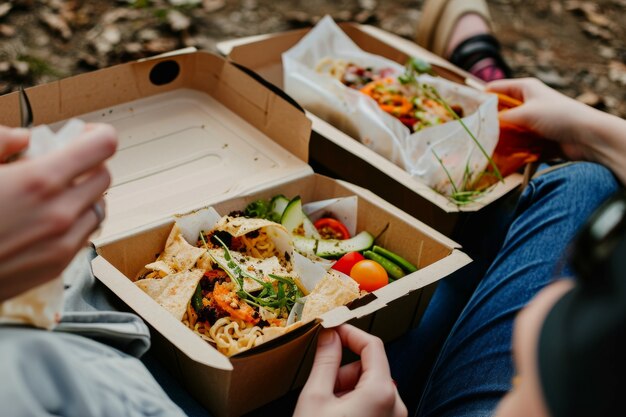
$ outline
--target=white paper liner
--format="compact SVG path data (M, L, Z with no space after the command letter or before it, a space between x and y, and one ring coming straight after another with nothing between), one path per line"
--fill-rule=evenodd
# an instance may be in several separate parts
M450 122L426 128L412 134L398 119L383 111L373 99L344 85L338 80L328 75L314 71L319 62L326 58L341 59L366 67L393 69L394 77L404 72L403 66L385 58L362 51L328 16L320 21L299 43L282 55L285 91L307 109L404 169L410 174L443 194L449 195L454 191L447 174L452 178L457 188L463 183L466 169L470 171L472 180L485 169L488 161L458 121ZM443 98L451 104L458 104L463 107L465 116L463 121L478 140L486 152L491 155L497 143L499 132L497 112L497 97L439 78L422 75L417 79L435 87ZM437 158L441 158L445 171Z

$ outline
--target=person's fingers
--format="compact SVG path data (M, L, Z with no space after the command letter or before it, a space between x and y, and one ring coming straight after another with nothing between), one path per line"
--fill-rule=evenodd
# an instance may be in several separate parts
M498 117L500 121L510 123L517 126L528 128L530 127L529 124L528 107L523 105L518 107L506 110L499 112Z
M30 225L36 225L36 227L26 227L22 224L15 224L11 230L5 230L2 235L10 234L12 238L0 247L0 260L14 255L33 242L66 233L79 216L85 211L92 208L93 204L99 201L110 184L110 175L105 166L101 166L87 175L78 183L41 203L37 201L38 196L26 196L21 200L25 201L30 197L30 205L26 204L22 210L28 210L29 217L24 221Z
M71 222L81 213L91 207L102 198L103 193L106 191L111 181L110 173L106 167L102 165L85 177L78 183L61 194L49 203L49 210L59 223L64 223ZM52 228L59 227L63 227L63 224L51 224Z
M342 344L353 352L361 357L361 364L364 378L369 373L371 378L387 378L391 380L389 367L383 343L379 338L369 334L351 325L342 325L337 328L337 332L341 338Z
M40 157L44 166L41 171L49 174L44 178L34 179L39 182L36 186L42 188L43 192L54 192L71 182L76 178L93 169L115 153L117 142L117 134L112 126L104 124L98 124L82 133L80 139L72 142L65 148Z
M29 129L17 128L10 128L0 125L0 163L5 161L9 157L24 149L27 146L30 134Z
M340 340L334 329L323 329L319 336L314 362L311 372L303 390L308 395L321 396L333 394L333 390L341 361L342 353Z
M349 364L343 366L339 369L336 380L335 385L334 391L337 396L340 396L347 391L353 390L359 380L362 370L360 361L356 361Z
M17 255L0 262L0 277L12 276L13 285L1 291L3 299L9 298L37 285L41 284L59 275L70 262L76 254L87 242L87 238L97 227L99 223L97 216L91 208L82 213L65 234L53 239L44 240L21 251Z
M395 392L395 402L394 406L393 415L395 417L406 417L408 414L408 410L406 406L403 402L401 398L397 389L396 387Z
M525 81L518 79L503 79L493 81L486 84L486 91L491 92L502 94L506 95L513 98L517 100L524 101L524 88L523 88Z

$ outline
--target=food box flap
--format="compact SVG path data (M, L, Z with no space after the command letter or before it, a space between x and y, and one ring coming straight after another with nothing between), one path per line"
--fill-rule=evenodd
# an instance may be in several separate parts
M35 124L50 124L53 130L60 128L69 118L77 117L88 122L106 122L116 127L119 135L118 151L108 163L112 176L112 185L106 195L107 216L97 237L92 238L96 247L116 236L127 234L156 221L241 194L261 186L310 175L313 169L307 164L310 122L300 110L234 65L215 55L204 52L191 52L124 64L27 89L33 109ZM0 106L8 111L0 117L0 123L16 126L20 123L16 92L0 98Z

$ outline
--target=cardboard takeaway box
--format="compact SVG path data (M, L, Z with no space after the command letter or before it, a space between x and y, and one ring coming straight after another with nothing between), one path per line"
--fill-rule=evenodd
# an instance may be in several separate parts
M313 133L311 138L310 157L313 167L335 177L344 179L371 190L393 204L447 235L452 237L455 224L463 217L462 213L475 212L499 199L522 184L523 175L518 174L508 175L503 183L499 183L488 193L475 202L460 207L411 176L404 170L307 110L306 115L312 122ZM404 65L410 56L419 57L431 63L435 72L441 77L476 88L481 88L481 81L457 67L413 43L405 39L371 26L344 22L340 27L362 50L388 58ZM281 88L283 84L283 73L281 55L300 41L311 29L303 29L274 34L261 35L221 42L217 47L220 52L234 62L256 72L266 80Z
M306 162L311 125L301 111L249 75L222 58L208 53L192 52L124 64L28 89L36 124L50 124L56 129L69 118L77 117L90 122L109 122L118 129L120 138L118 151L109 164L112 174L112 186L107 195L108 215L98 236L92 240L98 254L92 264L95 275L125 303L150 325L157 357L182 383L185 388L217 416L240 415L275 399L304 383L310 369L316 336L321 326L328 327L350 322L387 340L396 338L418 323L436 282L469 262L469 258L452 241L363 188L315 174ZM242 208L249 202L261 197L267 198L279 193L289 196L300 195L305 202L354 195L358 197L358 229L378 234L386 227L379 244L404 255L421 269L355 302L349 307L343 306L325 314L322 319L235 357L227 358L195 334L133 284L131 278L163 248L176 215L213 205L221 214ZM19 119L17 92L0 98L0 123L16 127Z

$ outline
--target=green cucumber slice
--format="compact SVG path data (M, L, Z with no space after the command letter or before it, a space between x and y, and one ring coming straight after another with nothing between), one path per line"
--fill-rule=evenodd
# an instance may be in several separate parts
M298 195L289 202L284 211L281 218L281 224L286 228L289 233L293 233L293 231L302 225L305 216L302 210L302 206L301 199Z
M289 203L289 199L288 199L283 195L277 195L272 198L270 202L270 214L274 219L278 219L279 223L286 208Z
M349 239L343 240L330 239L326 240L318 240L316 255L324 258L337 257L349 252L360 252L368 249L374 244L374 236L367 231L363 231Z

